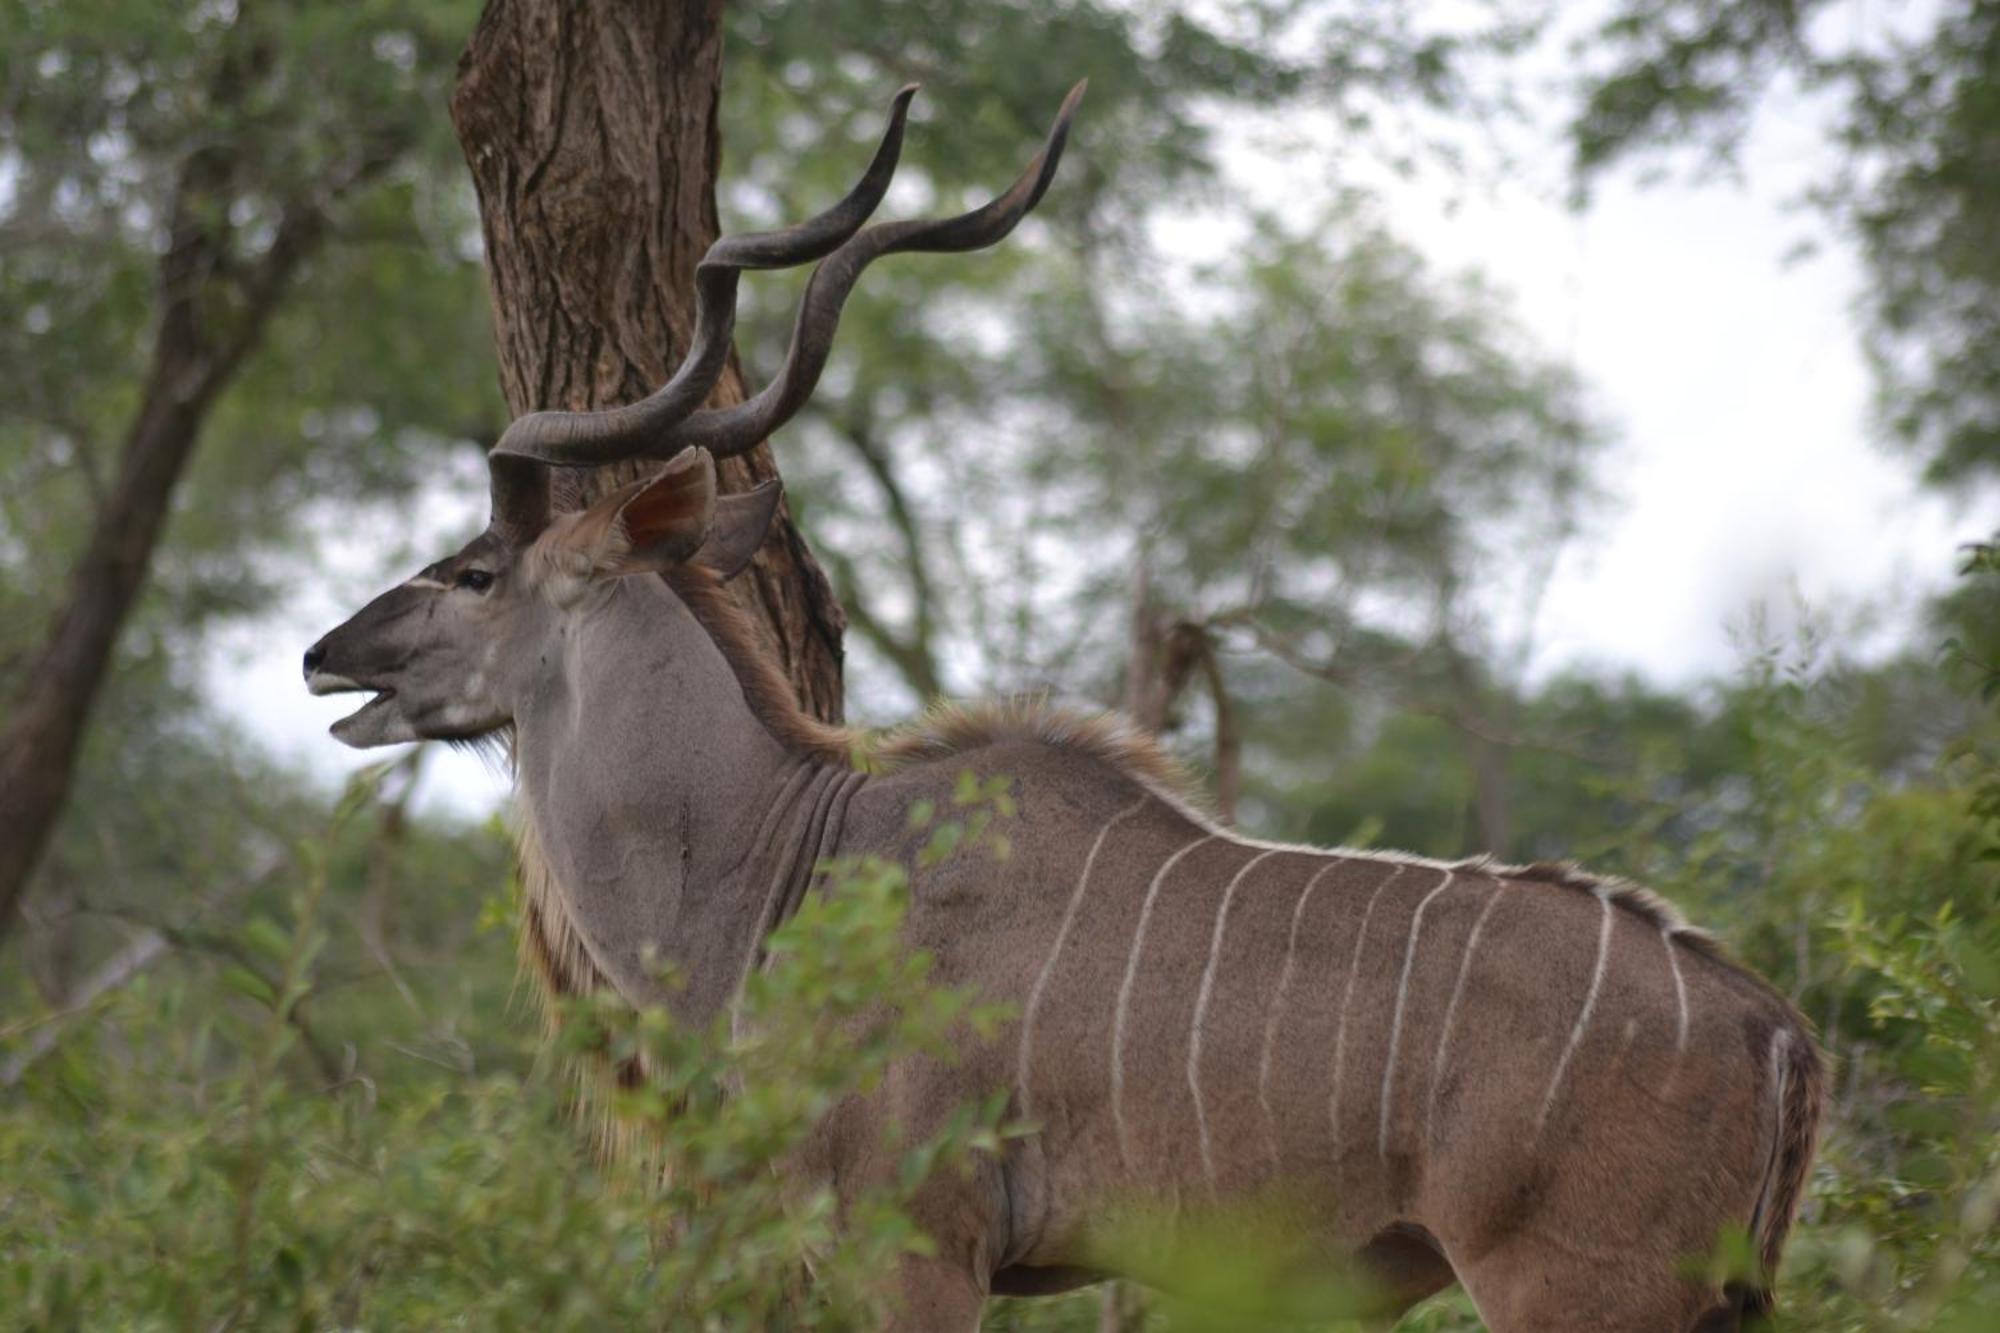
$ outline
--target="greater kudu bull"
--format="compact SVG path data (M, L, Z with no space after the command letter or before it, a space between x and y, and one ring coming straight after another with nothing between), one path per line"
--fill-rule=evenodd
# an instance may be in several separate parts
M1308 1254L1358 1256L1397 1309L1458 1279L1496 1331L1727 1328L1769 1301L1765 1282L1723 1285L1688 1275L1729 1227L1749 1229L1766 1274L1774 1271L1815 1146L1823 1082L1809 1027L1788 1003L1646 892L1572 871L1262 844L1222 831L1181 797L1168 763L1116 721L1017 704L935 715L854 765L855 738L807 718L721 589L763 539L776 491L718 496L711 457L745 450L793 414L817 382L843 299L866 263L893 250L963 251L997 242L1034 206L1053 175L1077 96L1073 92L1040 155L1008 193L967 216L861 227L885 191L902 139L907 89L874 161L857 189L827 214L789 230L721 239L697 271L698 321L691 352L668 384L643 402L601 413L536 413L513 424L492 454L492 524L474 542L371 603L306 654L311 690L376 692L332 732L352 746L511 732L530 892L523 930L532 967L558 993L611 989L697 1022L728 1007L769 932L797 906L822 858L869 853L911 863L918 839L905 813L923 798L943 803L962 770L1012 778L1024 830L1007 865L962 857L916 875L908 941L935 954L939 979L1019 1006L1012 1032L948 1069L911 1067L827 1122L802 1167L846 1187L882 1168L878 1128L887 1113L918 1131L996 1086L1040 1129L968 1177L933 1181L917 1207L937 1246L899 1275L904 1328L972 1329L989 1292L1051 1291L1101 1276L1103 1218L1134 1206L1192 1222L1253 1198L1284 1196ZM700 409L728 354L738 273L817 260L783 370L742 406ZM579 513L550 514L548 468L663 458L664 469ZM686 989L663 995L648 961L654 952L677 965Z

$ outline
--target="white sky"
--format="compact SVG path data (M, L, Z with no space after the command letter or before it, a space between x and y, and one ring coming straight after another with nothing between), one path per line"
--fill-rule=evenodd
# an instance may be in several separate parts
M1398 230L1441 263L1479 268L1507 288L1522 319L1544 345L1575 366L1618 435L1603 478L1616 499L1596 530L1565 556L1551 585L1536 636L1539 667L1579 660L1638 667L1660 681L1679 682L1725 669L1736 659L1730 631L1760 601L1782 614L1796 592L1815 609L1843 612L1871 602L1893 622L1951 576L1956 543L1992 531L1995 507L1962 514L1917 487L1912 463L1877 447L1869 433L1871 377L1858 341L1854 305L1861 279L1856 255L1814 216L1787 206L1827 163L1818 124L1781 113L1764 117L1745 154L1742 186L1637 185L1629 172L1603 181L1587 214L1558 207L1559 181L1539 191L1518 177L1447 212L1433 191L1405 190L1390 206ZM1824 242L1812 259L1785 259L1807 237Z
M1677 179L1642 189L1627 172L1603 181L1587 214L1562 208L1563 149L1547 137L1495 186L1428 178L1382 182L1392 229L1446 270L1476 268L1511 297L1523 325L1544 348L1573 363L1617 435L1601 478L1615 498L1600 522L1559 563L1535 630L1537 673L1574 663L1636 670L1666 684L1726 671L1738 659L1730 632L1760 600L1783 612L1795 591L1820 611L1878 610L1891 634L1923 595L1949 581L1956 545L2000 527L1992 497L1960 514L1915 488L1913 467L1869 443L1869 375L1860 355L1852 307L1860 276L1853 252L1811 215L1787 207L1827 164L1820 113L1796 101L1767 107L1742 161L1745 184L1696 185ZM341 748L323 730L355 701L307 697L296 665L304 646L373 593L360 575L387 541L429 531L414 567L469 533L483 515L484 479L470 458L464 475L406 525L385 515L344 529L317 578L268 621L233 632L215 653L217 701L287 758L332 780L373 758ZM438 754L427 773L427 801L468 812L492 808L506 785L469 755ZM1268 161L1247 171L1245 186L1270 206L1297 206L1296 164ZM1788 264L1784 257L1804 238L1825 242L1816 258Z

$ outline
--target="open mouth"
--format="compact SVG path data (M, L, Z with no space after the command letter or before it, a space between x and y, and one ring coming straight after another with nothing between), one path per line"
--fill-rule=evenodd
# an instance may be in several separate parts
M397 693L393 687L373 684L325 672L315 672L306 681L308 692L315 696L360 693L372 693L373 697L356 710L332 724L328 730L339 739L361 731L395 699Z

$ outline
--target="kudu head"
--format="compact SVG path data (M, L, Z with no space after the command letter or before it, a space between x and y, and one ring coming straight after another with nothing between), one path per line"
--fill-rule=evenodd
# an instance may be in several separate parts
M1004 238L1039 201L1055 172L1084 84L1069 93L1040 152L1008 190L982 207L955 217L864 225L885 194L898 159L912 87L897 93L884 138L860 183L828 212L787 229L720 238L696 268L696 326L686 358L664 386L638 403L597 412L536 412L514 421L490 453L491 517L488 528L464 548L376 598L306 652L303 669L311 693L373 692L373 699L331 728L333 736L358 748L423 739L474 740L509 726L527 679L568 617L591 613L611 580L696 562L727 578L745 567L764 537L779 502L776 482L739 495L718 495L714 460L752 449L801 409L819 380L846 297L869 262L897 251L955 252L984 248ZM814 263L783 365L763 391L735 407L702 408L729 359L740 273ZM549 469L591 467L630 460L665 460L665 467L575 513L553 512Z

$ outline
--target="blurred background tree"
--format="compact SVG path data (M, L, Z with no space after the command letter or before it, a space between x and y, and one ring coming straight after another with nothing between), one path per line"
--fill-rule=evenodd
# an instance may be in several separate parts
M1611 416L1483 280L1426 262L1336 160L1300 163L1327 187L1311 215L1270 216L1231 184L1236 116L1326 116L1359 160L1456 170L1456 134L1508 120L1538 7L1259 3L1245 6L748 1L722 9L719 214L729 228L802 216L844 189L897 83L926 84L889 213L956 209L1008 178L1077 73L1093 83L1060 187L1007 247L972 259L888 261L856 293L822 392L778 451L795 512L853 628L848 710L886 721L938 695L1038 688L1126 708L1206 769L1224 806L1257 833L1457 855L1578 856L1666 889L1808 1007L1840 1062L1837 1121L1783 1288L1797 1328L1983 1328L2000 1301L1999 885L1994 882L1996 577L1983 551L1886 653L1826 618L1748 635L1740 674L1674 687L1620 671L1531 672L1536 605L1562 547L1600 517ZM0 1200L9 1308L46 1327L140 1324L206 1301L272 1318L583 1328L648 1317L661 1198L627 1193L582 1150L511 988L509 853L500 828L416 801L420 751L364 789L328 836L335 796L232 723L206 669L206 647L326 579L385 579L451 543L414 520L442 491L478 491L477 447L502 427L476 203L446 116L455 63L481 16L472 3L158 7L0 3L0 473L0 841L17 898L0 916L0 1139L22 1171ZM1638 154L1689 152L1724 166L1775 80L1831 101L1848 166L1813 197L1861 248L1882 426L1939 489L1969 496L1994 466L1990 161L1993 5L1935 5L1883 50L1843 44L1838 5L1617 3L1580 49L1570 145L1586 187ZM751 280L738 345L750 383L778 364L798 280ZM997 1304L992 1328L1096 1328L1098 1296ZM1229 237L1221 256L1189 261L1170 231L1193 216ZM1201 1314L1129 1299L1126 1327L1200 1327ZM606 367L593 393L630 390L665 344ZM1476 1328L1463 1298L1443 1297L1405 1327ZM126 1250L150 1233L169 1257L139 1272ZM352 533L390 534L352 570ZM717 1327L754 1319L717 1294Z
M154 566L179 565L155 585L165 625L194 634L217 615L249 609L264 592L249 556L292 535L288 520L305 497L384 495L409 486L408 460L428 442L488 434L496 423L476 311L476 251L466 243L462 191L443 168L450 142L430 110L472 10L462 3L391 12L387 6L216 8L176 14L128 4L49 5L22 1L1 12L9 175L0 238L8 310L3 345L14 385L0 416L9 540L0 682L10 706L0 734L0 936L13 926L18 901L61 815L91 720ZM201 482L185 484L205 436L213 436Z

